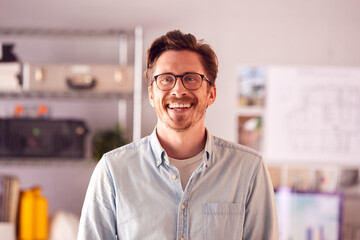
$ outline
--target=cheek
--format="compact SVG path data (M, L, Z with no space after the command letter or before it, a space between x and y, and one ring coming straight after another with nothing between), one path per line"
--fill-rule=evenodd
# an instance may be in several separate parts
M163 104L163 97L161 96L157 96L153 95L153 97L150 101L151 105L156 109L161 109Z

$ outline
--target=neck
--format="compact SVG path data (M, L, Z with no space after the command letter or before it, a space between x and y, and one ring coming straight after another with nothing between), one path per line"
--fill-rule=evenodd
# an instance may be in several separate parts
M163 125L158 122L157 127L157 135L160 143L168 155L169 157L177 159L186 159L194 156L199 153L204 149L206 141L206 133L204 124L196 125L189 128L184 131L179 131L171 129Z

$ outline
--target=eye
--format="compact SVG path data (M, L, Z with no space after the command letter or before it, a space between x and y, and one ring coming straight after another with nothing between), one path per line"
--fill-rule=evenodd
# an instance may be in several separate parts
M200 81L201 79L200 75L194 74L188 74L184 76L184 81L185 81L189 83L196 82Z
M171 78L162 78L161 81L163 82L167 82L172 81Z
M160 84L169 84L173 82L174 81L174 77L171 75L159 75L157 79Z

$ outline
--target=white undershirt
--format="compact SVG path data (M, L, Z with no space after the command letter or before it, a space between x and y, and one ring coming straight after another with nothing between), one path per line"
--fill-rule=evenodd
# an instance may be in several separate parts
M200 153L193 157L187 159L177 160L179 159L170 158L169 156L169 159L170 165L176 167L179 171L182 188L185 189L189 179L194 171L200 164L202 160L204 152L204 150L203 149Z

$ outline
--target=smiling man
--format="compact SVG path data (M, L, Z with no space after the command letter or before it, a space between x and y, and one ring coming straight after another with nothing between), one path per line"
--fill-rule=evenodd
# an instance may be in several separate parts
M218 68L216 55L210 46L198 40L191 34L184 34L179 31L171 31L155 40L148 51L146 75L149 85L149 99L156 112L158 120L154 132L149 136L105 154L98 164L90 181L81 216L78 239L123 239L127 240L138 239L166 240L171 239L189 240L206 239L226 240L239 239L278 239L277 219L272 185L266 167L260 154L244 146L226 141L211 135L205 127L205 110L216 100L216 89L215 84Z
M155 108L158 118L157 129L157 135L162 146L165 149L168 156L178 159L184 159L194 156L203 150L205 145L205 126L204 124L206 108L214 102L216 95L216 89L205 75L205 70L202 64L201 57L198 53L188 50L167 50L159 56L151 72L153 76L150 80L149 95L150 103Z

